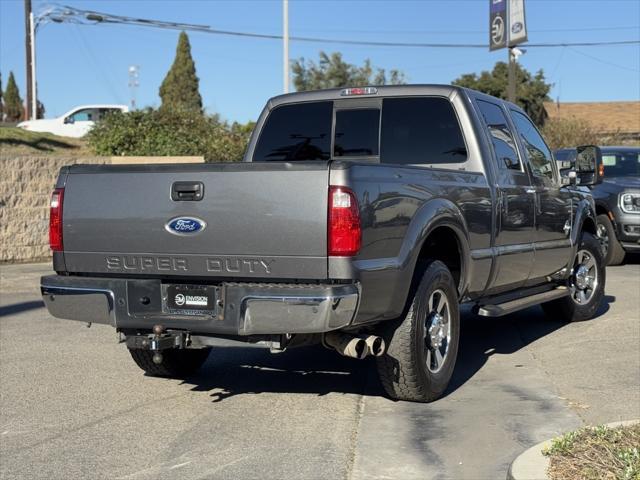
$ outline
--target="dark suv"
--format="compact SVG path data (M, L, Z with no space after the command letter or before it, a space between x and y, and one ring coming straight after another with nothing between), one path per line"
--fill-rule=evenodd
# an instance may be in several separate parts
M604 172L603 182L591 188L596 205L597 219L597 233L602 245L606 263L611 266L621 264L624 260L626 252L640 251L640 147L611 147L601 147ZM574 162L576 155L576 149L563 149L555 152L555 160Z

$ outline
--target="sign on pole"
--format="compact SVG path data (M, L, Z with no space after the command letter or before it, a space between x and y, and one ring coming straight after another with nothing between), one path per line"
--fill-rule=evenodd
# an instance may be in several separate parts
M513 46L527 41L527 32L525 18L524 0L509 0L509 6L508 10L509 16L509 25L508 46Z
M489 45L491 51L507 47L507 0L490 0L490 15L489 38Z
M525 18L525 13L524 0L489 0L490 6L489 45L491 51L513 46L527 41L527 32Z

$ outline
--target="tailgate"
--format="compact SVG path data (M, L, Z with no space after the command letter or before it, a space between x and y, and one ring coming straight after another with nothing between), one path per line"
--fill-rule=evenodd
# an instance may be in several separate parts
M65 186L63 213L64 257L67 271L87 273L140 274L241 278L327 279L327 206L329 162L294 163L253 163L186 165L116 166L74 166L69 168ZM201 183L204 189L201 201L178 201L172 199L172 189L175 182ZM198 232L185 233L170 227L171 222L181 218L195 220L203 226Z

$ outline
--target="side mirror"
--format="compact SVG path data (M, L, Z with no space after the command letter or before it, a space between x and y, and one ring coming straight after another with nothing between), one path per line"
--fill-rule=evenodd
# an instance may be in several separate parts
M74 118L70 116L69 117L65 117L64 122L64 124L74 124L75 122Z
M503 161L507 169L514 169L519 170L520 166L518 161L512 158L508 157L503 157Z
M602 156L600 148L592 145L580 146L576 148L577 154L575 164L575 169L577 180L577 184L583 186L598 185L602 180L602 174L601 170L602 162Z

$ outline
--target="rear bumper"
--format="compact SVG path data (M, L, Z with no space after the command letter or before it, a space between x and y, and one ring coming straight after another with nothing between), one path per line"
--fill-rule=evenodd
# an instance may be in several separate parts
M52 275L41 278L41 290L44 302L51 315L58 318L111 325L119 329L150 329L157 324L162 324L165 328L182 329L201 334L242 335L300 333L319 333L339 329L350 325L357 312L360 299L360 284L328 285L305 285L242 283L223 283L218 286L218 308L214 314L189 315L177 315L163 311L161 280L134 280L114 278L80 277Z

